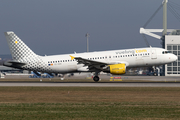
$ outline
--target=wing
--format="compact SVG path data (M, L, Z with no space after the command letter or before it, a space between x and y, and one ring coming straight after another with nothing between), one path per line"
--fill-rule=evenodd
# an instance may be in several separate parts
M93 70L97 71L101 71L103 67L104 67L109 64L97 61L86 59L80 57L76 57L70 56L71 58L71 60L76 59L79 65L80 64L84 64L84 66L88 66L88 69L91 71L95 71Z

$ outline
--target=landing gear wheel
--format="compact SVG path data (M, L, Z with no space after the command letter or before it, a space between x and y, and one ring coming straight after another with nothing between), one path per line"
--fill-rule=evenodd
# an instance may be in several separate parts
M96 83L97 82L99 81L99 77L98 76L94 76L93 79Z
M154 73L154 76L157 76L157 73Z

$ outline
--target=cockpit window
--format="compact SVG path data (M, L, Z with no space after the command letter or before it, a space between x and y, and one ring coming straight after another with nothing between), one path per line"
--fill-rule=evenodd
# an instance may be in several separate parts
M170 51L163 51L162 54L166 54L171 53Z

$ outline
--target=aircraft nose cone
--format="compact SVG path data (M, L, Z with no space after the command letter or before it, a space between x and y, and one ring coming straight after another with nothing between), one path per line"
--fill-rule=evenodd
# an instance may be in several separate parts
M174 62L175 60L176 62L178 58L175 54L173 57Z

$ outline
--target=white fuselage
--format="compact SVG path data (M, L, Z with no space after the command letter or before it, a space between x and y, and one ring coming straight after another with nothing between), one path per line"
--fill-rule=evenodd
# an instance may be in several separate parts
M154 48L150 47L151 48L126 49L124 50L117 50L107 51L82 53L70 54L47 56L42 56L41 58L51 69L52 70L47 72L59 73L76 72L83 72L88 71L87 66L84 66L84 64L78 64L78 63L74 58L72 61L70 55L71 55L75 57L80 57L89 60L96 61L109 64L109 65L114 64L118 64L123 63L127 66L125 67L136 67L149 66L160 65L170 63L177 60L177 56L171 53L168 53L167 50L160 48Z
M169 63L173 62L177 60L177 56L173 55L175 54L170 53L166 50L161 48L151 48L153 47L145 48L117 50L106 51L94 52L83 53L73 54L55 55L51 56L40 56L36 54L12 31L8 31L10 32L5 32L5 36L12 55L13 60L5 62L3 65L16 68L32 71L38 72L51 73L60 73L83 72L95 72L94 80L99 81L98 73L102 71L106 72L110 72L112 74L124 74L126 70L126 67L136 67L149 66L160 65Z

